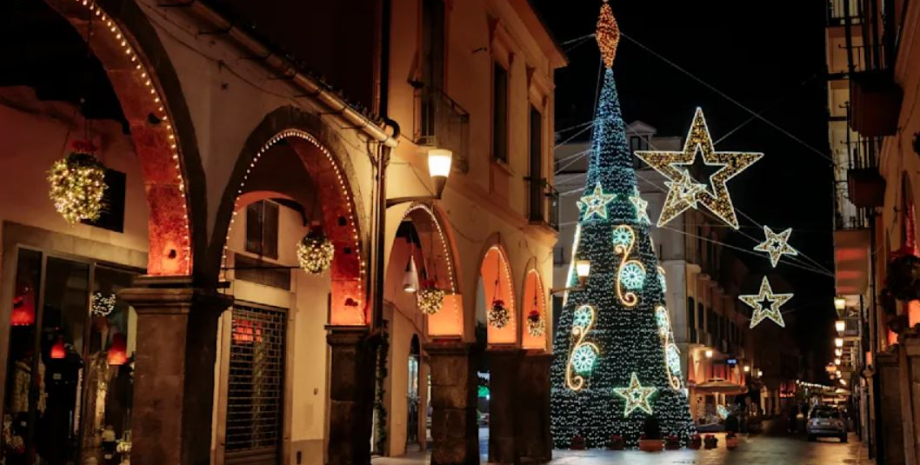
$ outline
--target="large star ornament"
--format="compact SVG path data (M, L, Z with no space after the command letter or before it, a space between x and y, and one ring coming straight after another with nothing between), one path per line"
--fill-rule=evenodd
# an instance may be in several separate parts
M738 222L726 183L763 156L763 153L733 152L716 152L702 110L698 107L682 151L638 151L634 154L670 180L665 184L670 187L657 226L663 226L689 208L697 208L698 203L735 229L739 228ZM705 167L719 168L708 177L708 185L694 181L689 173L688 168L694 164L698 153Z
M649 400L650 396L657 391L657 387L643 387L638 380L637 374L633 371L629 386L625 388L614 388L613 390L616 395L626 400L626 404L624 412L624 417L628 417L634 410L639 409L650 415L653 413Z
M775 268L783 255L798 256L797 250L791 247L788 243L789 238L792 232L791 228L777 234L772 231L768 226L764 226L765 241L755 246L753 250L761 252L765 252L769 254L771 264Z
M604 219L608 219L607 205L615 199L616 194L605 194L599 181L595 186L592 194L583 196L577 203L578 208L584 211L583 220L587 220L596 215Z
M641 198L638 188L634 188L633 195L628 198L634 206L636 210L636 217L638 222L642 224L650 224L651 222L647 211L648 205L648 201Z
M759 294L755 295L740 295L739 299L754 309L750 326L752 329L765 319L769 318L782 327L786 327L780 309L780 307L793 297L793 294L774 294L770 284L766 276L764 276L760 287Z

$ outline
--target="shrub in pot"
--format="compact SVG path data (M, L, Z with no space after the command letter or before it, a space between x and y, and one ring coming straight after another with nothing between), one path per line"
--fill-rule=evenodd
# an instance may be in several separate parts
M729 433L736 433L739 431L739 427L740 423L738 418L736 414L731 414L726 418L725 425L725 431Z
M698 434L693 434L690 439L688 445L690 449L699 450L702 446L702 437Z
M727 449L735 449L738 445L738 439L735 433L733 432L729 432L726 436L726 445Z
M717 438L713 435L711 434L707 434L704 438L704 447L707 449L713 449L717 447L717 442L718 442Z
M680 444L680 439L676 434L671 434L666 438L665 448L668 450L675 450L680 449L681 445Z
M608 449L613 450L624 450L625 442L622 436L615 434L613 436L612 434L608 443Z
M586 446L584 437L580 435L575 435L572 439L570 447L571 450L585 450Z

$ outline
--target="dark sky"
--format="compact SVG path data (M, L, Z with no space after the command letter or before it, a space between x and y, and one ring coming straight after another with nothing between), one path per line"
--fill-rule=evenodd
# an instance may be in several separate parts
M755 112L768 109L762 116L828 156L824 34L825 2L782 0L768 4L732 0L676 1L650 0L639 1L611 0L611 5L622 32L663 56ZM717 145L717 150L762 151L766 156L728 184L736 207L776 231L793 228L791 245L833 271L833 174L830 162L768 124L754 120ZM657 134L685 136L696 107L702 107L715 141L750 118L751 114L630 41L622 39L614 66L625 121L641 120L659 129ZM780 263L776 271L794 286L795 297L784 309L796 309L794 332L803 352L816 351L814 363L820 371L832 352L834 279ZM592 39L566 51L571 64L556 73L557 130L592 119L600 53ZM531 0L560 43L593 33L601 1ZM740 257L757 277L771 271L768 260L741 253ZM729 241L748 250L756 244L751 239L735 234ZM762 229L741 218L742 230L761 239ZM756 293L756 285L746 291Z

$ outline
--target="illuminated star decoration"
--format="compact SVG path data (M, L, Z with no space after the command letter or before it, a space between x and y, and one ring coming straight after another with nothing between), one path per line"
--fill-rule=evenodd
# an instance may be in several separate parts
M634 410L639 409L650 415L653 413L649 400L650 396L657 391L657 387L645 387L641 386L636 373L632 372L629 387L625 388L614 388L613 390L616 395L626 400L626 404L624 412L624 417L628 417Z
M770 257L771 264L775 268L783 255L797 256L798 252L787 243L792 232L791 228L777 234L772 231L768 226L764 226L765 241L755 246L753 250L768 253Z
M760 287L759 294L755 295L740 295L739 299L754 309L751 321L750 327L753 328L767 318L771 319L781 327L786 327L780 309L780 307L793 297L793 294L774 294L770 284L766 276L764 276Z
M634 206L636 210L637 220L640 223L647 224L651 223L647 210L648 206L648 201L641 198L638 188L634 188L634 193L629 198L631 202Z
M578 208L584 211L584 215L583 220L587 220L596 215L604 219L608 219L608 214L606 206L615 199L616 194L605 194L599 182L595 186L594 190L592 194L583 196L577 203Z
M669 191L657 225L663 226L689 208L697 208L697 202L735 229L739 228L738 222L726 183L763 156L763 153L731 152L716 152L702 110L697 108L692 125L689 131L683 150L678 152L668 151L636 151L635 155L669 179ZM703 165L719 169L709 176L708 185L694 182L686 168L694 164L698 152L702 158Z

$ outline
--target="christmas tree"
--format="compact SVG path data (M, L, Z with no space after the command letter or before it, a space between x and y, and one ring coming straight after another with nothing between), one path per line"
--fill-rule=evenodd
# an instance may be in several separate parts
M568 448L576 435L585 440L589 448L604 448L613 435L620 436L627 445L635 445L649 416L657 417L663 435L676 434L684 442L695 432L680 374L680 355L674 342L664 298L665 279L651 244L646 202L639 195L631 154L628 148L612 67L620 34L610 6L603 3L596 36L606 68L597 110L584 195L578 203L580 214L572 261L590 260L590 275L584 287L579 287L577 278L570 272L568 293L554 342L555 359L552 368L552 432L556 448Z

